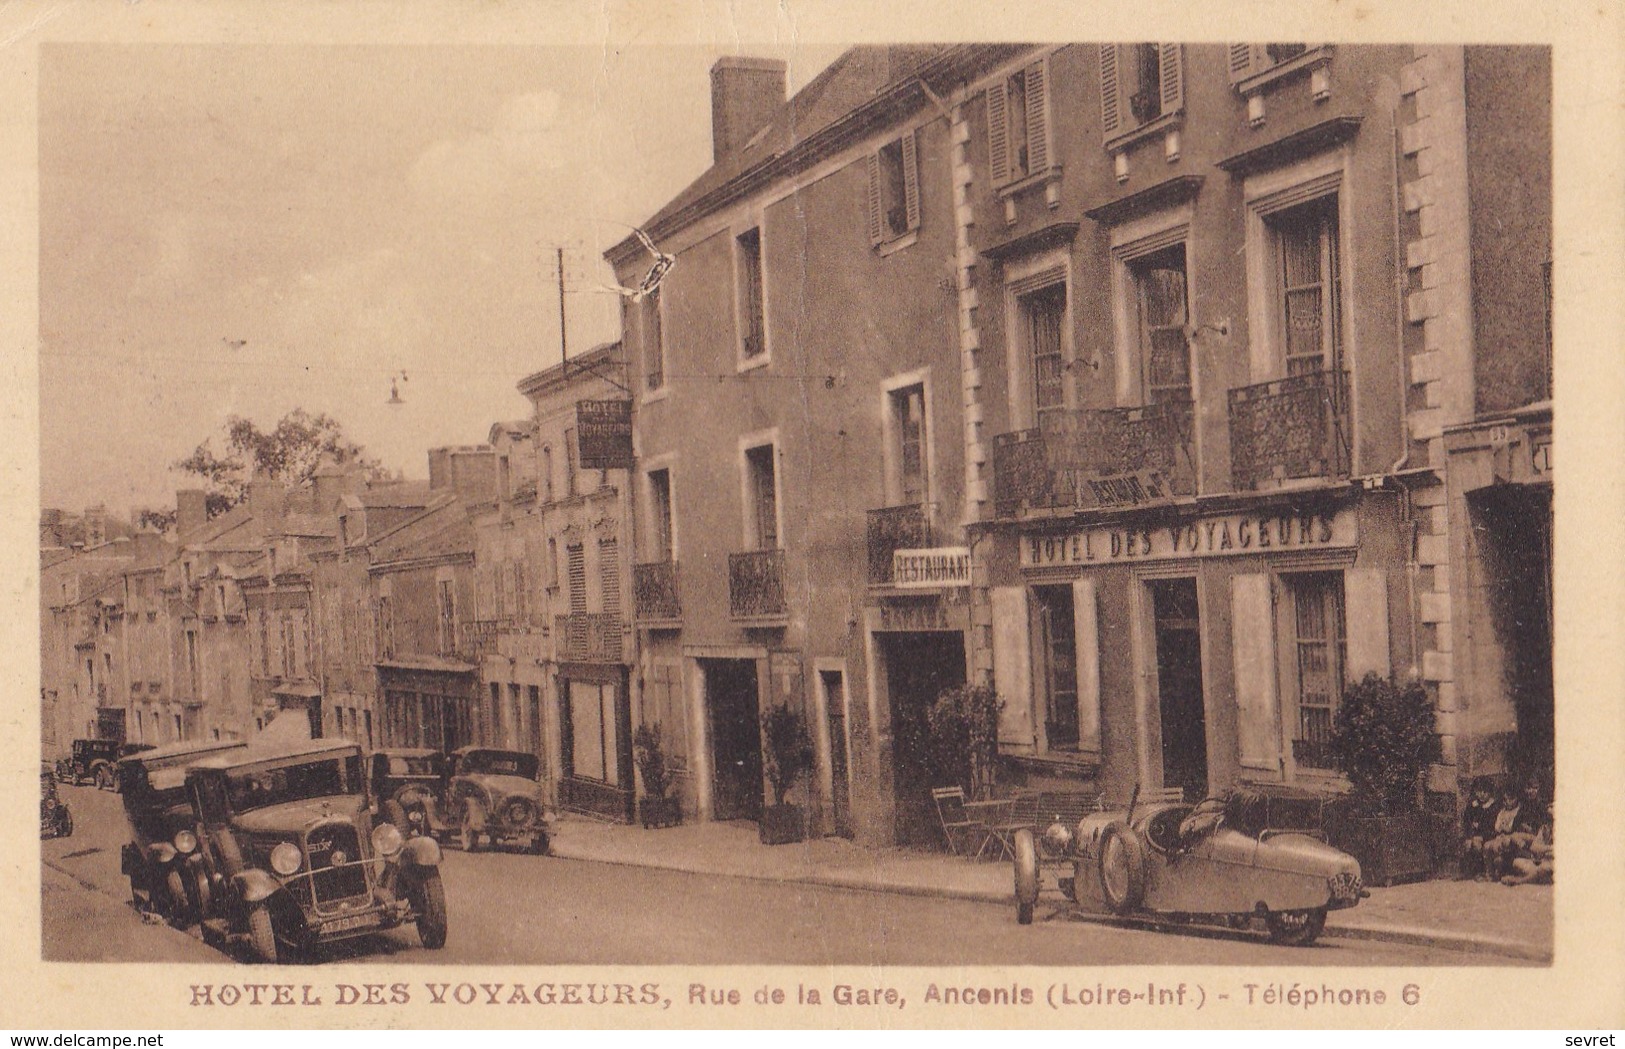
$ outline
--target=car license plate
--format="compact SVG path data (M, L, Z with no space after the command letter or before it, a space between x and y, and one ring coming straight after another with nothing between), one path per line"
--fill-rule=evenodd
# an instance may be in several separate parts
M377 925L378 919L375 914L362 914L332 920L325 923L322 928L324 933L335 933Z

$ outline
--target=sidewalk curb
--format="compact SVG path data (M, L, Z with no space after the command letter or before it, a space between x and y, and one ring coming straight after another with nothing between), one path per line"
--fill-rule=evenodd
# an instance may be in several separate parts
M649 868L691 874L766 882L807 884L836 889L984 903L1009 904L1010 894L981 890L878 882L864 878L814 872L784 875L745 871L726 871L698 864L652 858L636 860L595 855L589 850L561 849L555 841L553 854L562 858L624 866ZM1442 933L1422 927L1327 924L1322 937L1395 943L1551 963L1553 952L1532 944L1469 934Z

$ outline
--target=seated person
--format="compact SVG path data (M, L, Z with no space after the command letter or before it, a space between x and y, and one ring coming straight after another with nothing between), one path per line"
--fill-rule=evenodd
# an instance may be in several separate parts
M1520 792L1509 780L1502 792L1500 808L1496 815L1493 827L1494 834L1484 845L1486 875L1493 881L1510 872L1512 859L1529 847L1539 826L1538 784L1532 781Z
M1465 808L1462 820L1462 844L1460 872L1463 877L1474 876L1482 880L1487 874L1485 844L1495 836L1495 820L1499 809L1492 779L1486 775L1473 780L1472 795Z
M1550 804L1547 808L1547 819L1536 832L1526 849L1510 861L1511 872L1502 878L1503 884L1511 885L1524 884L1549 884L1553 881L1554 869L1554 822L1555 806Z
M1267 815L1268 797L1262 792L1241 786L1220 797L1211 797L1198 804L1180 824L1178 851L1188 850L1203 838L1210 835L1223 826L1254 836L1263 830Z

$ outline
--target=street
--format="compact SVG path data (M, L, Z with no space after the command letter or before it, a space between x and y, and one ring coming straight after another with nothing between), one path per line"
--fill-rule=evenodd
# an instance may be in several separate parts
M1011 906L696 875L629 866L513 854L467 854L447 848L443 868L451 932L444 950L425 951L410 927L341 944L323 960L339 964L359 962L569 964L788 964L821 965L1027 964L1418 965L1507 964L1507 960L1397 943L1326 938L1307 950L1274 946L1246 934L1131 928L1040 913L1034 926L1018 926ZM43 957L49 961L209 961L225 957L200 941L196 928L185 933L145 922L129 905L128 883L119 870L119 849L127 834L118 796L88 787L62 787L60 792L72 809L76 828L72 838L43 841Z

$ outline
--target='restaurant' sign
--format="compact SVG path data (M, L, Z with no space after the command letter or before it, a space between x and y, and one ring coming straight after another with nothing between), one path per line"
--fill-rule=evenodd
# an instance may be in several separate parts
M893 554L892 585L900 588L921 587L970 586L970 552L968 547L946 547L942 548L898 549Z
M1355 546L1358 539L1357 521L1352 509L1330 513L1271 513L1227 515L1156 526L1121 528L1098 528L1068 533L1023 536L1020 549L1021 565L1028 568L1078 564L1106 564L1165 559L1193 559L1214 556L1278 553Z
M578 401L576 407L577 461L581 469L630 469L634 464L632 441L631 403L628 399L603 401Z

